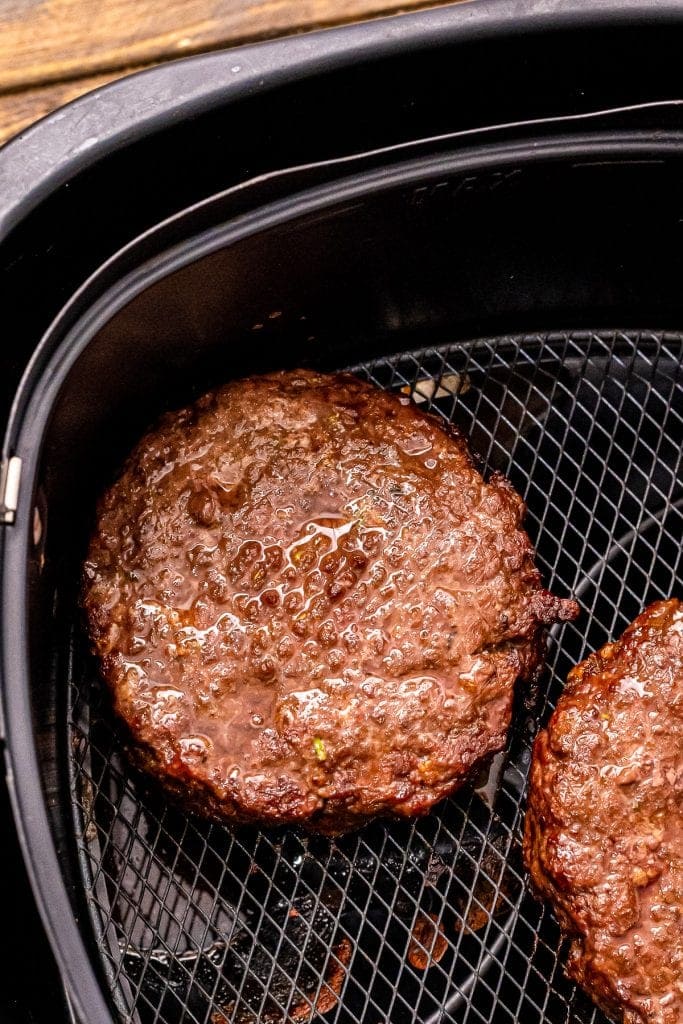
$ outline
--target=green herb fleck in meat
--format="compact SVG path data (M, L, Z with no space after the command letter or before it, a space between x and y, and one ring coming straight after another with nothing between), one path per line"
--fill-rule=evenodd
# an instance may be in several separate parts
M322 762L327 759L327 754L324 742L321 738L317 737L313 739L313 746L317 760Z

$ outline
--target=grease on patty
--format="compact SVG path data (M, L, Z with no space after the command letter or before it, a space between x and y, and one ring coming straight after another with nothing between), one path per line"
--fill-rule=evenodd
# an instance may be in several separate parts
M346 831L377 815L420 815L457 787L480 761L505 743L515 680L532 676L542 663L542 627L577 614L576 604L553 597L542 586L522 524L524 504L508 482L496 473L486 483L473 464L463 436L418 410L408 398L385 393L351 376L297 371L238 380L163 418L135 449L116 484L103 496L84 572L83 602L93 643L119 714L129 728L132 756L192 810L227 822L298 823L329 834Z

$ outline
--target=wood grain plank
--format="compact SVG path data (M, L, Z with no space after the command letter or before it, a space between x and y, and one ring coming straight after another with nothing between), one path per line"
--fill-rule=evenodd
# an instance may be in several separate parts
M0 93L43 86L47 83L105 73L237 43L438 4L439 0L266 0L4 0L0 4Z

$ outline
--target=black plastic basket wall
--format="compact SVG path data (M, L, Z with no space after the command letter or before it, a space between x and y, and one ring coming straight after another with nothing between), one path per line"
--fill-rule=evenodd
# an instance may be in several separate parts
M649 601L683 591L680 538L683 534L683 337L672 333L579 332L502 338L420 350L358 365L351 369L386 389L400 390L465 430L486 468L503 470L528 503L527 523L546 583L559 595L575 595L583 609L577 622L552 630L547 670L536 693L519 695L507 750L483 774L427 817L411 823L375 823L350 836L331 841L292 830L231 830L184 816L126 765L80 624L74 621L67 721L70 772L82 881L105 983L120 1018L145 1024L312 1021L318 1016L344 1024L398 1024L405 1021L596 1023L603 1018L563 975L564 950L553 916L531 897L520 859L524 796L532 739L556 698L569 669L588 651L617 635Z

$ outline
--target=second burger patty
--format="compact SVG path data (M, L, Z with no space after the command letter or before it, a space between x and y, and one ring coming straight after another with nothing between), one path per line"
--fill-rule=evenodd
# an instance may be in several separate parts
M679 1024L683 1019L683 603L673 600L654 603L631 624L619 641L606 645L573 670L548 726L536 739L532 761L525 838L525 859L537 889L552 902L564 931L571 937L567 972L610 1014L628 1024Z
M530 541L522 528L523 502L502 475L483 481L460 434L419 411L409 399L383 392L351 376L295 371L237 381L168 416L138 444L119 479L102 500L84 574L84 605L93 642L119 714L128 727L133 755L190 809L227 822L300 823L325 833L340 833L378 815L420 815L457 787L481 760L504 745L516 679L532 677L543 661L542 627L577 615L576 603L556 598L542 587Z

